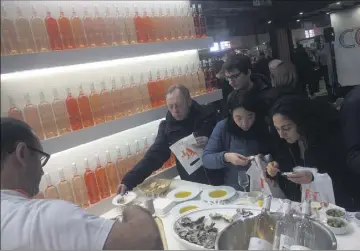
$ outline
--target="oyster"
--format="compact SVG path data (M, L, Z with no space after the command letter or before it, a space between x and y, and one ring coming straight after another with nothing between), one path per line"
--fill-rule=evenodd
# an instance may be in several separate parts
M215 249L215 240L218 234L218 230L215 226L215 222L210 222L210 224L206 224L205 219L205 215L193 221L188 217L183 217L175 223L174 230L179 237L191 243L199 245L209 249Z

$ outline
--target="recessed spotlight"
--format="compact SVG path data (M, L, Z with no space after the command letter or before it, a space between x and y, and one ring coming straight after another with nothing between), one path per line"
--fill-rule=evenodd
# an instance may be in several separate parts
M298 22L300 22L300 19L297 19L299 20L295 20Z
M335 3L338 5L339 5L342 3L340 2Z
M330 15L330 12L325 13L328 15Z
M271 19L269 22L268 20L268 24L271 24L272 23Z
M303 12L298 13L301 15L303 15Z

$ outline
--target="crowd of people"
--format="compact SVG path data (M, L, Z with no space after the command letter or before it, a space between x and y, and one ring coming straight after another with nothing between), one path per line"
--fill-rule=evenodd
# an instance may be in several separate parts
M294 201L301 201L301 185L315 182L314 172L306 171L293 172L294 167L316 168L319 173L327 173L331 178L335 196L336 204L350 211L360 210L360 198L356 184L360 177L360 86L355 88L345 99L339 112L329 103L308 98L298 80L298 72L292 64L276 59L268 63L268 77L261 74L252 72L253 67L249 58L243 55L233 55L219 68L218 77L227 81L233 89L227 98L227 113L220 120L216 110L209 106L203 106L192 100L188 89L181 85L171 86L166 95L166 102L168 109L165 119L160 123L156 139L144 156L124 177L118 189L118 193L123 194L140 184L156 170L161 168L171 154L170 146L179 140L191 134L196 138L196 146L205 149L202 157L203 165L190 175L177 158L176 167L181 179L211 185L228 185L240 190L237 178L239 172L246 172L250 165L249 156L271 154L273 160L267 164L264 173L269 181L277 183L286 197ZM50 157L43 149L39 140L26 123L10 118L1 118L1 249L17 249L21 248L70 250L75 249L163 249L159 231L151 215L145 209L135 206L124 209L122 222L95 217L67 201L30 199L38 193L44 166ZM284 172L292 172L286 177L280 174Z

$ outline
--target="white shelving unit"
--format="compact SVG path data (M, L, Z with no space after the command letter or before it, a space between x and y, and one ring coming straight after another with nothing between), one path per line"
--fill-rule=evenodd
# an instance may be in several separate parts
M29 54L25 54L6 56L1 56L1 74L38 69L73 65L89 63L137 57L173 52L208 48L212 46L213 42L213 38L202 38L198 39L177 40L151 43L143 43L117 46L101 47L90 48L59 51L48 52Z
M124 131L163 118L167 111L166 106L146 111L141 113L135 114L132 116L126 117L88 128L66 134L62 136L42 141L43 148L47 153L52 154L60 152L77 146L83 144ZM222 90L216 90L216 91L192 98L201 104L210 103L222 99Z

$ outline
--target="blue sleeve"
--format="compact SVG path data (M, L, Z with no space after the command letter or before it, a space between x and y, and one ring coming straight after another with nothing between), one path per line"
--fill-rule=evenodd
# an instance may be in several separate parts
M227 151L226 142L224 142L225 140L223 136L223 132L225 125L225 121L223 120L218 123L214 129L204 150L202 159L204 167L208 168L209 169L220 169L225 167L228 165L224 160L224 155Z

